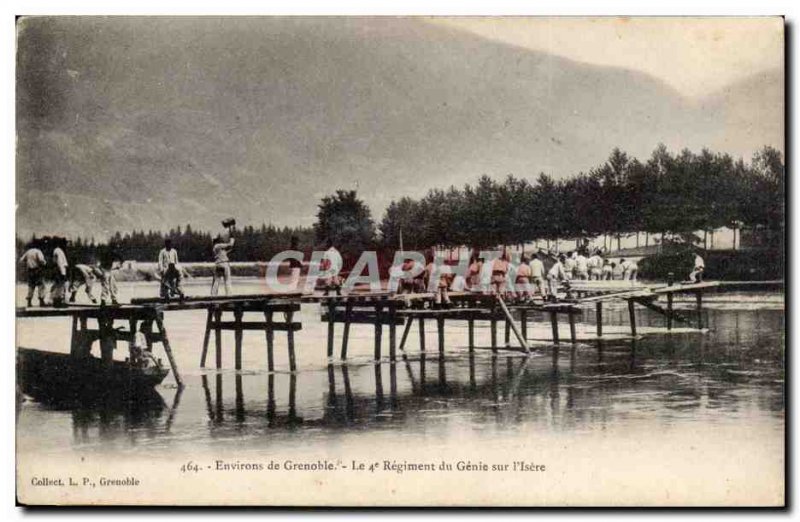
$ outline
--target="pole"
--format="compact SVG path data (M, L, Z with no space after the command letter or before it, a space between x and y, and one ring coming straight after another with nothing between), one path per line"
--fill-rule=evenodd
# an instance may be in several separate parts
M498 295L497 300L499 304L507 319L507 326L511 325L510 326L521 345L524 349L526 353L530 354L530 349L525 338L520 332L515 323L511 314L504 301L502 297Z

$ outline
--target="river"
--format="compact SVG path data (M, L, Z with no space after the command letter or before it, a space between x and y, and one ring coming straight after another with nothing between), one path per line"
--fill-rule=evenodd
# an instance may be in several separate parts
M548 479L532 476L530 493L506 491L500 478L463 471L459 479L465 491L482 491L492 503L570 504L688 504L692 505L780 503L783 495L785 407L784 307L782 294L742 292L706 296L703 332L682 328L668 334L662 317L641 308L636 312L642 338L560 345L536 344L537 354L527 359L517 353L468 352L466 323L447 324L445 360L438 359L435 328L427 328L428 354L420 354L416 330L409 338L405 357L394 364L372 362L373 327L359 324L352 328L348 364L329 363L325 355L326 329L317 304L304 304L298 317L304 326L297 336L298 373L289 375L285 335L276 333L276 373L267 373L263 332L244 332L243 372L233 371L233 333L223 333L223 370L200 369L199 360L205 322L205 311L167 312L166 325L186 387L180 393L169 375L153 397L136 406L113 404L44 404L22 397L17 412L18 459L21 464L51 460L62 462L168 462L175 467L188 460L215 465L215 458L237 462L330 459L345 463L357 458L370 461L480 463L524 461L548 465ZM17 346L69 352L68 318L18 319ZM383 472L393 487L427 503L444 503L458 493L438 485L422 493L403 481L402 467ZM352 480L356 491L337 492L337 502L364 503L363 488L377 488L371 503L394 503L374 480ZM120 283L121 300L158 293L155 283ZM604 316L607 331L626 326L627 308L607 306ZM304 503L289 478L286 490L264 496L266 502ZM220 485L217 492L206 492L202 498L247 502L245 493ZM235 280L236 293L260 291L258 281ZM489 346L489 326L477 324L476 345ZM188 294L206 293L207 281L188 283ZM530 337L550 325L533 314ZM593 311L581 319L592 330ZM675 306L691 310L693 303L677 301ZM18 286L18 303L24 303L24 287ZM157 344L157 355L167 360Z

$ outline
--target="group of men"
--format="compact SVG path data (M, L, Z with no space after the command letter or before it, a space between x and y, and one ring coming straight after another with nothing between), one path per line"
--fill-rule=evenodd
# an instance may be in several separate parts
M437 266L432 251L427 252L424 268L414 270L417 261L408 258L399 269L405 273L416 272L416 277L399 281L399 294L423 291L429 287L430 279L438 273L440 277L434 286L435 306L447 307L450 303L449 290L460 290L477 291L499 295L511 300L523 301L531 299L537 294L545 300L555 300L561 283L576 280L609 280L620 279L637 281L638 265L633 259L622 259L619 265L603 258L600 249L594 250L590 255L584 248L564 254L554 254L542 251L530 254L523 254L515 260L506 251L499 257L486 262L476 253L471 256L466 277L451 274ZM485 265L491 261L491 271L488 281L483 280ZM544 263L548 257L555 262L547 269Z
M227 296L231 294L231 272L229 255L235 244L233 234L235 230L235 220L224 220L223 225L226 229L215 237L212 244L212 254L214 261L211 290L212 297L218 295L221 283ZM183 271L179 264L178 253L171 239L167 238L164 242L164 246L158 256L158 272L160 279L160 297L167 301L175 296L182 301L185 297L182 287Z
M32 240L18 261L25 271L28 289L26 303L28 307L32 307L35 294L40 306L47 306L47 299L45 286L47 279L51 280L49 299L53 307L67 307L67 297L69 293L69 302L74 303L79 289L83 285L91 303L98 303L92 292L94 283L99 281L101 285L100 305L117 304L117 286L113 270L121 260L112 246L102 250L98 260L95 264L69 264L66 253L68 242L64 237L48 237Z

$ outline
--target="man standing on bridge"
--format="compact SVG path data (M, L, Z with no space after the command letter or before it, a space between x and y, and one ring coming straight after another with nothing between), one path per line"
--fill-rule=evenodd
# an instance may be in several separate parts
M168 300L173 295L178 295L181 300L185 297L181 288L181 273L178 267L178 255L177 250L173 247L171 239L167 238L164 242L164 248L160 251L158 259L158 268L161 279L160 292L161 299Z
M54 307L63 307L67 306L66 299L68 280L68 261L64 250L68 244L66 238L56 237L52 239L54 246L52 257L55 268L55 272L51 289L51 302Z
M213 253L215 265L214 270L211 289L211 295L214 296L218 295L220 280L223 281L226 296L230 295L231 291L231 269L228 255L230 251L234 246L234 238L230 237L226 242L222 237L218 236L214 239L213 249Z
M38 290L38 300L40 306L45 306L45 300L44 269L46 265L46 259L39 247L40 242L35 240L28 244L28 248L18 262L25 267L26 271L28 290L26 300L28 308L32 306L32 300L34 295L34 291Z

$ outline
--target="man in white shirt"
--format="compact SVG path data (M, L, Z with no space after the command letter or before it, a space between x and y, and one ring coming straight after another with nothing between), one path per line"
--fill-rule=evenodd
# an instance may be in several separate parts
M556 301L560 282L569 280L564 265L567 258L562 254L560 254L556 262L551 268L547 276L549 287L549 300Z
M181 300L185 297L181 288L181 273L178 266L178 252L173 248L171 239L165 239L164 244L164 248L159 252L158 263L159 273L161 278L160 293L161 298L167 300L173 295L178 295Z
M341 295L342 279L340 275L343 260L340 253L331 242L329 247L323 255L321 260L319 269L325 273L325 276L320 279L321 285L324 289L325 295L329 295L331 291L335 291L336 295Z
M564 272L567 280L571 280L573 278L576 266L576 253L573 251L569 251L562 262Z
M32 241L25 252L18 261L26 271L28 290L26 300L28 308L32 306L32 301L35 291L38 291L38 299L40 306L45 306L45 300L44 269L46 265L46 259L39 247L39 241Z
M637 280L638 264L633 260L629 260L621 259L621 266L623 273L623 279L627 281L629 280L634 282Z
M55 272L52 286L51 287L51 302L54 307L62 307L67 306L66 301L67 286L68 282L67 271L69 266L65 252L67 242L65 238L56 237L52 240L55 247L52 254L52 259L55 266Z
M702 282L704 270L705 266L703 258L696 252L694 262L694 267L693 271L689 274L689 280L694 283L698 283Z
M591 280L601 280L603 276L603 260L599 253L599 250L596 250L593 255L589 258L588 262L589 268L589 276Z
M224 282L225 296L230 295L231 291L231 272L228 254L233 247L235 241L232 237L226 242L219 236L214 239L213 252L215 264L211 290L211 295L214 296L218 295L220 279Z
M589 280L589 270L588 261L587 257L583 254L583 250L576 255L575 260L575 279L580 280Z
M530 262L531 275L531 279L534 287L538 289L543 299L546 298L547 294L545 283L546 277L545 267L538 254L534 253Z
M94 283L103 276L102 272L99 267L82 264L77 264L72 267L69 288L70 296L69 303L76 303L77 293L81 286L85 286L85 291L90 300L93 304L97 304L97 300L93 295L92 291Z

